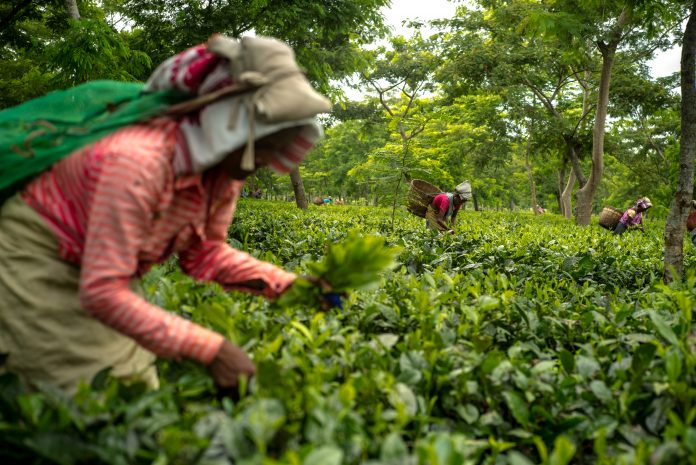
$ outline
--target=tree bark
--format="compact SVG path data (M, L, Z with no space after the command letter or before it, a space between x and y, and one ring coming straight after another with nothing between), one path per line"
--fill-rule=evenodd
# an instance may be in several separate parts
M537 198L536 187L533 175L533 170L530 161L530 155L532 142L532 138L530 133L527 141L525 153L525 165L527 172L530 185L531 202L531 206L533 210L535 215L540 214L536 207L538 203Z
M571 136L563 136L566 143L567 158L571 163L571 168L573 171L577 180L579 182L581 189L588 182L582 171L578 155L578 151L580 148L580 144Z
M694 73L696 73L696 1L693 1L691 14L685 29L681 57L681 132L679 162L679 173L677 189L666 223L664 235L664 281L669 282L681 278L683 271L683 245L686 220L690 211L691 200L693 193L694 171L694 159L696 155L696 93Z
M394 229L395 221L395 214L398 198L399 200L400 188L400 187L402 175L400 173L395 189L393 201L393 205L391 217L391 227L392 231Z
M616 24L611 33L612 39L607 43L599 41L597 45L602 55L602 66L595 119L593 128L592 165L590 175L586 184L578 190L576 195L577 203L577 213L576 220L577 224L585 226L590 224L594 196L601 182L603 171L603 152L605 125L606 121L611 77L617 47L620 43L623 30L628 20L628 11L624 8L617 20Z
M572 218L572 204L571 200L572 196L572 191L576 183L576 176L574 170L570 170L567 183L566 183L565 187L561 193L560 200L561 204L563 205L562 209L562 213L565 218Z
M72 19L76 20L80 20L80 15L76 0L65 0L65 4L69 15Z
M558 170L557 189L557 198L559 210L561 215L565 215L564 207L561 201L561 197L565 187L566 181L566 177L567 159L563 158L561 160L561 164Z
M306 210L308 207L308 203L304 188L303 182L300 174L299 167L297 167L292 171L290 173L290 177L293 189L295 196L297 206L301 209Z
M599 186L603 173L603 154L604 134L607 112L610 80L617 43L602 47L602 66L596 114L593 130L592 165L590 175L585 185L576 192L577 206L577 213L576 220L577 224L585 226L590 224L594 196Z

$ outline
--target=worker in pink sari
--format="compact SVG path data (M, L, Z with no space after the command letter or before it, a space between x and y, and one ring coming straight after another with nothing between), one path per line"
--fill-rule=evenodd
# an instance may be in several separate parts
M626 230L639 229L644 232L643 219L643 213L653 206L649 198L644 197L637 200L635 205L626 210L623 214L614 230L614 235L622 235Z
M453 193L441 193L436 195L426 211L426 226L431 229L436 229L442 232L447 232L453 235L457 215L464 203L471 198L471 186L469 182L465 181L457 186Z
M191 111L179 116L166 116L127 126L63 158L4 203L0 212L0 353L9 353L4 369L18 373L26 382L49 381L71 392L107 366L118 377L137 376L157 387L154 358L193 359L207 366L217 386L234 387L241 376L252 376L256 370L253 363L238 346L216 333L159 308L141 297L138 279L153 266L177 254L181 269L198 280L219 282L226 290L238 289L274 298L285 292L297 276L231 247L225 240L245 179L263 165L287 174L298 165L322 134L314 115L331 110L329 102L313 90L296 65L291 48L281 42L264 38L246 38L238 41L215 35L208 43L184 51L161 64L146 85L152 91L173 89L190 94L198 102ZM226 87L245 80L254 80L260 92L224 97Z

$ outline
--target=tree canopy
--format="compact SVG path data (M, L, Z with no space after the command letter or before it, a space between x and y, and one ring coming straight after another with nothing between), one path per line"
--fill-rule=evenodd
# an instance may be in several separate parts
M334 111L325 116L326 136L301 169L309 197L331 195L362 203L402 205L410 179L422 178L446 190L465 179L472 181L478 208L529 208L538 202L551 211L586 222L586 212L598 213L607 203L623 209L640 195L653 198L653 214L665 216L676 187L680 133L678 75L655 78L646 63L661 50L678 46L689 5L685 1L611 0L574 0L531 2L516 0L480 0L458 4L455 16L433 21L434 34L422 35L422 23L413 23L410 37L389 36L383 15L389 0L339 0L328 2L305 0L220 0L216 1L134 0L76 1L80 19L70 13L64 0L17 1L0 4L0 54L5 65L0 71L0 107L11 106L55 89L68 87L91 79L144 80L159 62L182 49L206 40L215 31L237 37L249 33L279 37L291 44L311 80L334 100ZM270 196L292 197L290 185L263 171L256 180ZM345 91L350 84L364 95L358 101L348 101Z

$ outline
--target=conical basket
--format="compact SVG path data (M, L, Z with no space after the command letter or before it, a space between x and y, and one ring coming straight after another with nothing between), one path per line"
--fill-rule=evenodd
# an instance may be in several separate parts
M691 231L696 228L696 210L689 215L689 216L687 220L687 228L690 232Z
M603 209L599 217L599 225L609 230L614 230L624 212L620 210L611 206L607 206L603 208Z
M432 202L435 196L443 192L438 187L424 180L415 179L411 181L407 199L407 207L408 211L417 216L425 218L428 207Z

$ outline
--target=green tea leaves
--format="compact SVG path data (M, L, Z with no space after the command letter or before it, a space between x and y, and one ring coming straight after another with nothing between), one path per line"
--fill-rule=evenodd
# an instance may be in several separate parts
M328 245L324 256L319 262L307 262L306 266L313 279L322 280L330 285L330 292L341 294L349 291L374 289L378 284L381 276L384 272L393 268L396 264L395 257L399 254L400 248L386 246L384 238L377 236L362 236L355 232L350 234L341 242ZM317 307L321 302L321 296L324 291L319 286L308 279L298 278L295 282L278 300L278 304L282 306L305 305Z

